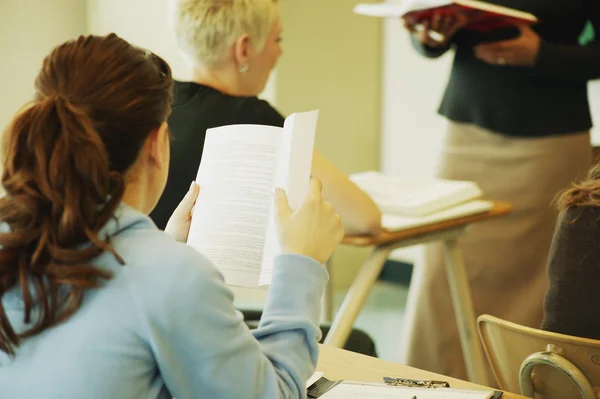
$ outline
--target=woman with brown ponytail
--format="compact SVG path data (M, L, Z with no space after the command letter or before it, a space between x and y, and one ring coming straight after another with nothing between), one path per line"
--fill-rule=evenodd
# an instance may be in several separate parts
M343 236L340 218L322 198L320 182L312 180L308 197L298 209L291 211L281 189L275 194L279 238L284 254L276 258L273 281L260 327L250 332L233 306L232 294L224 285L221 275L210 262L185 244L191 210L199 190L194 183L171 219L165 232L159 231L148 217L164 189L169 165L169 136L167 127L173 84L169 67L161 58L132 46L115 35L82 37L59 46L45 59L35 84L36 98L16 116L4 136L2 186L5 192L0 202L0 398L213 398L304 398L306 381L315 368L318 353L320 296L328 275L322 266Z

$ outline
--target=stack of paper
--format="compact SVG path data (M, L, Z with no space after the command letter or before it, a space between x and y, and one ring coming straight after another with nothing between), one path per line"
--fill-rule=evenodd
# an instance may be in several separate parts
M425 216L417 217L389 214L383 214L382 224L385 229L392 231L397 231L404 230L421 226L425 226L459 218L486 212L493 208L494 205L492 201L480 200L474 200L437 212Z
M493 207L493 202L478 199L482 196L482 191L476 183L464 181L455 181L409 176L389 176L379 172L369 171L350 175L351 180L370 196L380 208L384 215L382 225L389 230L402 230L440 222L487 211Z

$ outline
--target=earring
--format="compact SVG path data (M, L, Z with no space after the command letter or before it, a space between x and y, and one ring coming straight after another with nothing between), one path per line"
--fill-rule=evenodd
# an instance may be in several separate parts
M239 67L239 72L244 73L248 72L249 68L249 65L248 64L244 64Z

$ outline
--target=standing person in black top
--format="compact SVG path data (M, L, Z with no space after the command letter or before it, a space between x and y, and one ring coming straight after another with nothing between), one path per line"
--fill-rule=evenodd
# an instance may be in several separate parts
M284 117L268 103L255 97L264 90L269 76L281 54L281 26L277 1L265 0L221 1L213 0L174 0L174 23L178 44L193 64L193 78L191 82L175 82L175 100L169 126L174 138L171 149L172 153L168 183L162 198L151 216L158 226L163 229L182 195L187 192L190 182L195 179L200 162L206 129L233 124L257 124L283 126ZM346 233L350 235L378 233L381 227L381 212L371 199L349 180L347 176L316 151L313 160L312 175L323 183L323 194L325 199L332 204L341 217Z
M577 41L588 19L592 21L596 32L600 32L600 0L490 0L495 4L533 13L541 22L532 27L515 27L482 33L463 29L465 18L434 15L430 20L421 21L425 29L417 33L413 21L405 21L408 28L415 31L412 36L413 44L421 54L431 58L439 57L451 48L456 51L450 79L439 112L449 119L449 125L443 148L439 176L446 179L469 180L477 182L487 197L510 202L515 209L510 216L479 225L459 243L464 253L476 315L486 313L521 324L538 328L543 318L542 303L547 286L546 262L557 215L551 201L573 180L586 172L591 162L590 129L592 125L587 95L587 81L600 77L600 43L596 40L582 47ZM409 365L464 379L466 373L443 264L443 254L440 246L432 246L427 250L426 267L417 267L409 297L405 363ZM447 40L439 44L429 38L428 29L441 32Z

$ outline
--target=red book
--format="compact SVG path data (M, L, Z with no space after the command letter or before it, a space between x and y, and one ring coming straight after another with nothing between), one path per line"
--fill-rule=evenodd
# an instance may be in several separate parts
M499 6L478 0L405 0L398 4L385 3L365 4L359 4L354 9L355 13L370 16L404 18L409 21L419 22L429 18L435 14L456 15L460 14L466 17L468 21L464 29L485 31L525 24L533 24L538 22L538 18L533 14L515 9Z

